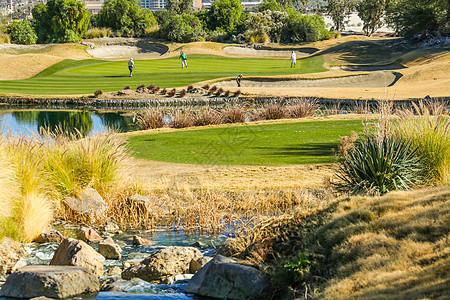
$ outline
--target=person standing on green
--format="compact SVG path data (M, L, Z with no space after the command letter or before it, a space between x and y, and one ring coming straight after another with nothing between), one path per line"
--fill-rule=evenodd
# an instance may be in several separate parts
M135 69L135 65L133 59L134 58L130 58L130 60L128 62L128 68L130 72L130 77L134 76L132 74L134 67Z
M180 54L179 58L181 58L182 66L182 68L186 67L186 68L188 67L187 62L187 56L183 51L182 49L180 52Z

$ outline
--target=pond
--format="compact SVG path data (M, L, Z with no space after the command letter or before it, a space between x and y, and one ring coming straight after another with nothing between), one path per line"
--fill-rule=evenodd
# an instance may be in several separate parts
M0 107L0 132L18 135L23 134L27 136L32 135L32 132L39 132L40 128L47 130L53 131L58 128L60 128L67 132L73 133L78 131L84 136L106 131L125 132L138 130L138 126L136 125L133 111L116 111L94 110L46 110L14 109L2 110Z

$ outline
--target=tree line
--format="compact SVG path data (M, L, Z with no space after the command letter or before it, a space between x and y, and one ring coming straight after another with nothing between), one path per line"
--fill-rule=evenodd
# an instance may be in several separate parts
M95 37L95 28L109 28L109 35L131 37L153 37L178 42L187 42L207 40L214 41L228 41L236 43L254 43L277 42L290 43L311 42L331 38L335 33L345 29L345 20L351 12L356 11L363 22L363 31L370 36L385 23L391 26L398 35L408 37L432 31L449 33L449 0L326 0L326 9L334 24L333 30L328 31L322 16L303 14L299 8L307 4L309 0L265 0L250 12L244 12L240 0L215 0L209 9L196 12L192 10L192 0L167 0L166 10L152 12L139 6L137 0L107 0L98 15L91 15L86 10L83 2L76 0L50 0L45 4L39 3L32 9L33 21L15 21L7 27L12 42L22 44L79 42L88 31L91 37Z

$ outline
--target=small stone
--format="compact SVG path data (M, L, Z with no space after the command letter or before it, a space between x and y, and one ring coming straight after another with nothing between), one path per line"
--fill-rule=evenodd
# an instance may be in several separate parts
M115 243L112 238L107 238L99 243L98 248L98 252L102 255L107 259L120 260L121 258L121 254L122 250L120 246Z
M70 211L75 214L79 216L88 218L88 220L94 220L98 218L102 218L106 212L107 208L106 202L104 200L96 190L92 188L86 188L75 196L68 197L64 198L62 202L66 207Z
M211 257L207 257L201 256L203 257L196 257L191 260L189 267L189 272L190 274L194 274L202 267L209 262L212 258Z
M12 272L18 262L22 259L26 257L30 254L30 250L24 245L13 240L9 238L3 238L0 244L0 275L8 274Z
M35 242L40 243L61 243L64 238L65 238L59 231L55 230L52 231L43 233L41 233L35 241Z
M110 233L116 234L121 232L120 229L119 225L114 221L113 220L109 220L105 223L104 230L105 232Z
M134 236L133 237L133 242L132 240L133 245L150 245L154 244L154 242L150 240L142 238L136 235Z
M189 281L194 275L195 274L178 274L174 276L174 282L177 283L181 283Z
M120 276L122 271L122 269L120 267L116 266L113 267L107 270L104 274L104 276Z
M103 240L103 239L94 229L87 227L83 227L77 231L77 238L85 242L98 242Z

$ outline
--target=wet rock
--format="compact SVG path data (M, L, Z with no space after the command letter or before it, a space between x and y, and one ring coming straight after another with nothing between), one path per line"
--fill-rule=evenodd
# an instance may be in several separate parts
M37 243L61 243L64 238L65 238L59 231L55 230L53 230L53 231L41 233L35 241Z
M98 242L103 240L103 239L94 229L87 227L83 227L79 229L78 229L76 233L77 233L77 238L85 242Z
M106 276L120 276L122 271L122 269L120 267L116 266L113 267L107 270L104 274Z
M189 281L194 275L195 274L179 274L174 276L174 282L177 283L181 283Z
M17 267L21 265L20 260L26 257L30 254L30 250L24 245L13 240L9 238L3 238L0 245L0 275L8 274L14 271Z
M106 203L100 195L95 189L90 188L86 188L80 193L76 196L68 197L64 198L62 202L71 212L78 216L85 217L89 220L94 220L97 218L101 218L105 213L107 209Z
M206 244L199 241L197 241L192 244L190 245L194 247L202 248L206 246Z
M139 215L145 215L150 214L154 212L165 214L170 214L170 208L165 201L155 197L143 196L136 193L129 197L130 206L135 208Z
M138 264L129 267L122 272L122 279L129 279L137 277L149 282L160 282L169 277L172 277L178 274L188 273L192 259L197 258L202 256L198 249L191 247L185 247L173 246L162 249L156 252L145 259Z
M119 226L116 222L112 220L108 220L105 224L104 228L104 232L110 233L114 234L121 233L120 227Z
M112 238L107 238L99 243L98 248L98 252L102 255L107 259L120 260L121 258L121 254L122 250L120 246L115 243Z
M96 276L101 277L103 274L103 267L105 259L102 255L98 253L89 245L82 241L70 238L66 238L68 239L64 239L57 249L49 265L76 266L85 267L92 271Z
M203 257L197 257L192 259L190 263L189 269L189 273L194 274L202 267L209 262L212 258L210 257L205 257L201 256Z
M23 298L30 298L43 296L47 297L60 299L75 296L83 293L94 292L98 292L100 284L98 279L93 272L86 268L81 267L53 266L27 266L15 272L8 277L0 292L0 296Z
M132 244L135 245L151 245L155 243L147 239L142 238L136 235L132 237L134 238L133 239Z
M218 255L198 271L188 283L185 289L185 293L191 293L203 296L227 299L262 299L266 298L265 292L268 285L268 281L262 272L252 267L238 264L232 259Z

